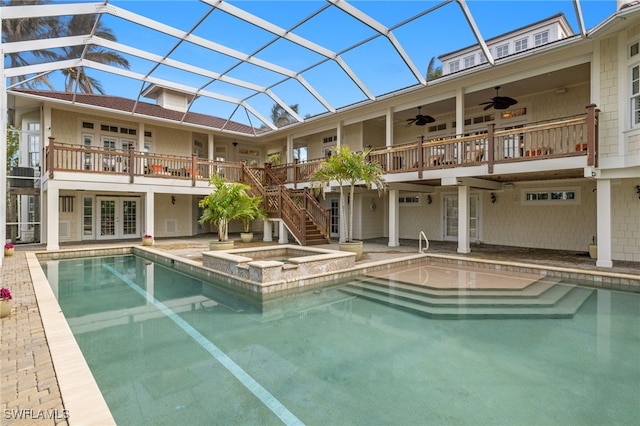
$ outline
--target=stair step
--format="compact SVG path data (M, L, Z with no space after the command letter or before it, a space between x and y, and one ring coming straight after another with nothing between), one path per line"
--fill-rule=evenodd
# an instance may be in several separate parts
M557 287L567 287L558 292L565 292L559 299L546 303L535 304L527 303L504 303L498 298L494 298L492 303L475 303L471 304L463 303L454 304L450 302L440 303L427 302L418 298L408 298L385 295L352 285L348 285L340 289L345 293L376 302L403 309L432 318L453 319L496 319L519 318L572 318L577 311L593 292L593 289L563 285L557 285ZM509 298L509 302L518 302L512 298Z
M378 286L384 288L390 287L408 292L414 292L418 294L427 294L432 297L468 297L466 298L499 296L503 298L530 296L530 297L539 296L560 282L560 278L548 277L544 277L534 282L523 288L475 288L471 287L461 288L440 288L400 281L374 277L367 277L357 281L360 283L365 283L370 286Z

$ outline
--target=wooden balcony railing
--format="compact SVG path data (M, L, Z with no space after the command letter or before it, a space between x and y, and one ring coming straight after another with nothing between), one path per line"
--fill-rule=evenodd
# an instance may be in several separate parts
M56 171L92 173L110 175L128 175L132 183L137 176L190 180L194 186L196 181L201 180L206 181L211 174L216 173L231 181L241 181L242 173L242 163L211 161L194 157L181 157L141 152L112 149L96 148L55 142L50 137L50 142L45 151L45 169L51 179Z
M598 111L594 105L588 105L586 114L509 128L495 128L493 124L489 125L486 132L474 135L459 136L429 141L419 138L417 142L374 149L369 153L369 160L378 163L386 173L397 173L417 171L421 178L422 171L447 168L473 166L488 164L489 173L493 173L493 164L587 155L587 166L597 166L598 139ZM322 158L301 163L287 164L271 168L282 182L296 185L300 182L306 182L322 162Z
M447 168L473 166L487 164L489 173L493 173L494 164L576 156L587 156L587 165L598 167L598 111L594 105L588 105L586 114L509 128L496 128L490 123L485 133L428 141L420 138L414 143L374 149L369 153L369 160L380 164L386 174L417 171L420 178L423 171ZM128 175L131 183L138 176L191 180L193 186L199 180L207 180L212 173L218 173L232 181L243 181L243 165L239 163L211 161L194 157L181 157L142 152L106 149L59 143L50 138L45 154L45 169L52 179L56 171ZM295 189L298 183L307 182L322 163L322 158L308 161L263 168L253 168L254 177L266 188L277 185L292 184Z

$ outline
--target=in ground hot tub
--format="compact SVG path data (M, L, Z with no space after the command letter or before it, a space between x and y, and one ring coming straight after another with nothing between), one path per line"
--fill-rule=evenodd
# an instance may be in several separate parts
M355 266L355 253L326 249L299 246L295 245L277 245L275 246L258 247L220 251L211 251L203 252L203 266L218 271L233 275L241 279L259 283L285 282L307 277L314 275L346 270Z

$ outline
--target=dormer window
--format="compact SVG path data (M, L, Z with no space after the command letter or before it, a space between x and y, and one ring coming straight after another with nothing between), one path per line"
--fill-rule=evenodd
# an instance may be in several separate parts
M534 44L535 46L539 46L545 44L549 42L549 31L547 30L536 34L534 34Z

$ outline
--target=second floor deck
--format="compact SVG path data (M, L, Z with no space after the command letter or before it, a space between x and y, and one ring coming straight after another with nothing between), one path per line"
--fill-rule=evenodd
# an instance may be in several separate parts
M549 159L583 158L581 165L594 167L598 166L598 110L591 104L586 114L508 128L499 128L489 125L486 131L471 135L458 135L433 141L423 137L412 143L392 146L370 148L368 157L370 161L380 164L388 178L395 174L410 173L406 177L411 181L437 177L441 170L454 169L459 176L491 176L498 165L528 162ZM199 182L207 182L210 175L214 173L220 174L230 181L241 181L243 163L207 160L194 155L190 157L171 156L158 153L139 152L132 149L127 151L58 143L51 137L45 152L45 174L50 179L55 179L56 172L66 172L98 174L107 179L111 176L128 176L128 182L132 183L144 178L172 179L171 185L195 185ZM295 187L308 181L325 159L315 159L309 161L275 165L266 164L277 178L276 184L287 184ZM561 170L566 167L564 162L558 161L550 167ZM483 166L480 171L472 166ZM535 167L528 167L529 170L535 171ZM549 164L543 168L549 171Z

